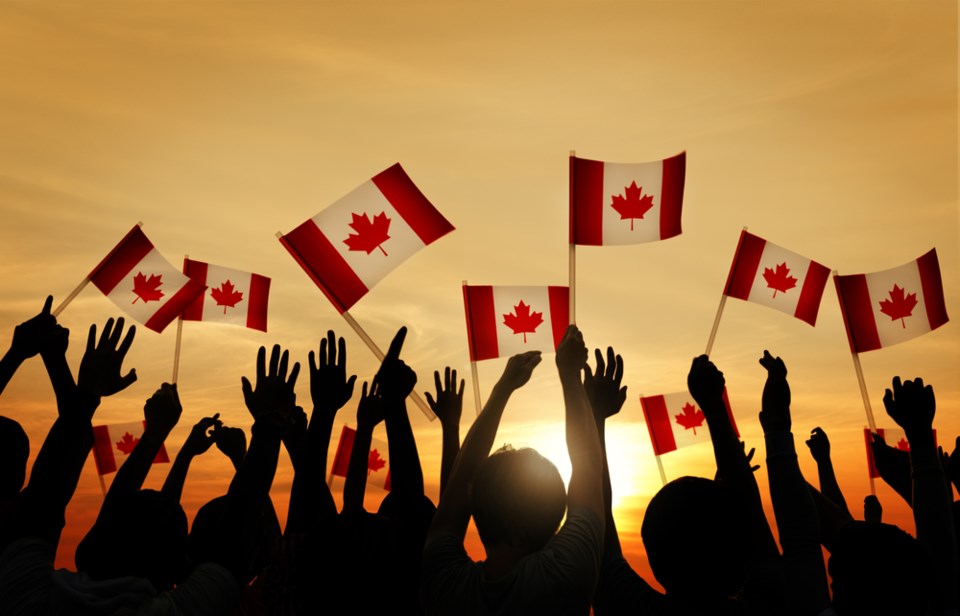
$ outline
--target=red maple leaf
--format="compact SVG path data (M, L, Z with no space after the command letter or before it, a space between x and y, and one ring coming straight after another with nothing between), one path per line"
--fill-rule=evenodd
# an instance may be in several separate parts
M375 215L372 222L366 212L361 216L352 212L352 222L348 225L357 233L352 233L343 241L351 251L365 251L368 255L375 249L379 248L383 254L387 255L381 244L391 238L388 234L391 221L386 215L384 211L379 214Z
M896 444L896 448L903 451L910 452L910 448L909 444L907 440L902 437Z
M534 333L539 325L543 323L542 312L531 312L530 307L521 300L518 304L514 306L514 313L503 314L504 320L504 324L512 329L514 334L518 334L522 333L524 337L524 344L527 340L526 333Z
M616 195L612 196L612 200L611 207L620 214L621 220L630 219L631 231L634 231L634 219L643 219L644 214L654 206L652 195L643 195L642 187L638 187L634 180L629 186L625 187L624 191L624 195Z
M131 453L139 441L139 438L133 437L129 432L125 432L121 441L116 442L116 446L118 450L127 455Z
M785 262L777 265L775 271L770 268L764 268L763 277L767 283L768 288L774 289L773 298L778 291L785 293L796 286L798 280L794 277L789 275L790 271Z
M892 290L888 292L890 299L879 302L881 312L890 316L892 320L900 319L904 329L905 325L904 317L912 316L912 311L918 303L915 292L905 296L904 289L895 284Z
M236 292L234 286L229 279L221 284L219 288L211 288L211 296L216 302L218 306L224 306L224 314L226 314L227 307L235 307L238 302L242 300L243 296L243 292Z
M377 472L386 466L386 462L380 455L378 449L375 448L370 451L368 462L368 474L371 472Z
M691 404L685 403L682 410L682 413L675 415L676 422L686 429L692 429L695 436L696 434L696 428L702 426L705 419L703 412Z
M148 279L141 271L134 278L133 292L138 296L131 302L135 304L138 299L141 299L145 302L154 301L158 301L165 295L159 289L162 283L162 275L150 275Z

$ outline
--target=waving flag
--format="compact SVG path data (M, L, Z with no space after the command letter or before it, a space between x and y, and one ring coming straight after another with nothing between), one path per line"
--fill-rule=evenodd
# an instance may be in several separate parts
M829 274L828 268L814 261L769 242L744 230L741 235L724 291L725 295L767 306L794 316L810 324L815 325L823 293Z
M373 483L390 492L389 453L388 444L379 439L372 438L367 470L368 480L372 475L378 479ZM334 457L330 475L346 477L348 471L356 430L345 425L342 429L341 436Z
M613 245L642 243L671 238L681 233L681 213L685 173L685 152L666 159L643 163L611 163L570 156L570 243L585 245Z
M641 404L655 455L662 455L686 446L711 442L709 430L702 410L698 408L692 396L686 391L640 398ZM739 434L730 406L726 390L723 390L723 400L735 434Z
M836 276L835 281L850 345L853 352L858 353L874 350L902 342L936 329L948 321L941 276L936 250L933 249L916 260L889 270L865 274Z
M569 288L565 286L468 286L464 285L464 298L470 359L476 361L507 356L533 350L553 352L562 339L569 322Z
M184 309L202 294L205 288L203 283L195 281L182 274L161 256L139 226L135 226L121 241L93 270L88 277L95 286L117 305L142 324L155 331L160 332L182 313Z
M398 163L363 184L290 232L279 238L282 244L341 313L346 311L378 282L401 263L421 249L454 229L417 188Z
M142 435L145 428L145 421L93 426L94 441L93 452L98 474L103 475L115 472L134 448ZM154 460L154 463L169 463L169 458L164 446L162 445Z
M267 312L270 283L270 278L257 274L223 267L189 259L184 260L184 274L207 287L206 292L199 296L183 313L183 320L218 322L238 325L267 332Z

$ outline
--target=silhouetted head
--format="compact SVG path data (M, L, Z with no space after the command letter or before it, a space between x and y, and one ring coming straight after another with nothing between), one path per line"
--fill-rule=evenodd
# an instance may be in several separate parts
M740 590L745 580L749 532L743 508L731 492L720 483L705 478L683 477L666 484L652 499L646 511L641 529L641 535L653 573L669 595L686 597L692 599L718 599L732 596Z
M27 463L29 455L29 440L24 430L18 422L5 416L0 416L0 501L15 497L20 491L24 485Z
M868 523L856 521L845 524L839 532L828 565L832 583L834 608L842 616L856 616L862 614L926 614L929 597L934 595L935 588L928 556L916 539L895 526L881 523Z
M78 570L86 572L96 581L128 576L147 578L158 591L170 590L186 566L187 518L179 503L155 490L141 490L129 496L121 496L111 503L110 510L102 512L94 526L78 546L75 559Z
M554 464L534 450L527 448L515 450L508 445L495 452L478 466L471 490L471 511L482 542L488 548L504 544L532 551L540 550L556 533L566 509L566 491L561 477Z

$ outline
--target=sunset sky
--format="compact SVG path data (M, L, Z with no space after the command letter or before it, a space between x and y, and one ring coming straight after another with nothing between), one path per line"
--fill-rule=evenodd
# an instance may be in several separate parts
M960 221L958 217L957 3L948 1L417 2L5 2L0 5L0 319L0 343L7 344L15 326L36 313L49 292L58 304L137 221L162 254L178 267L184 256L272 277L268 334L220 324L185 323L179 385L185 413L166 445L173 456L196 419L219 411L227 424L249 428L239 376L253 376L257 346L281 343L302 362L330 327L347 338L350 371L368 380L378 367L372 355L276 239L396 161L456 228L385 278L350 311L383 348L401 324L410 328L402 358L418 372L420 392L433 386L432 371L448 365L470 378L461 284L567 285L568 155L636 163L687 152L682 236L637 246L582 247L577 250L577 319L589 346L613 345L625 359L629 401L607 430L618 528L632 564L650 579L638 532L646 504L661 485L638 397L682 390L691 358L704 351L741 228L848 275L897 267L937 247L951 322L922 338L860 356L878 425L892 428L880 401L892 375L921 376L936 389L941 444L960 434ZM741 434L763 464L763 438L756 416L765 374L757 361L765 348L787 361L793 393L793 425L804 473L815 484L815 465L801 442L815 425L828 431L841 486L856 515L869 491L863 440L865 415L834 287L829 281L816 327L757 304L728 300L711 357L723 371ZM508 406L497 442L537 447L567 475L559 384L551 354ZM126 365L137 369L138 383L102 404L94 423L112 423L142 418L142 403L172 372L175 324L159 335L140 326ZM55 416L54 397L39 359L24 364L0 399L0 412L24 424L34 456ZM70 509L57 564L72 566L74 549L103 501L94 463L89 459ZM226 490L231 474L227 459L213 449L192 466L182 501L188 514ZM91 285L60 316L73 335L68 359L77 367L88 325L121 313ZM440 427L409 405L430 496L436 498L439 483ZM662 457L667 477L714 474L711 448L700 445ZM890 489L877 484L886 519L914 531L910 513ZM283 520L293 471L284 452L271 495ZM479 388L485 398L506 362L499 358L479 363ZM340 412L334 430L355 422L356 397ZM461 434L475 415L468 382ZM306 373L298 385L300 404L310 407ZM158 488L169 467L158 466L147 481ZM384 492L369 488L367 509L375 509ZM477 559L484 554L472 532L469 551ZM763 467L756 475L766 499L766 475Z

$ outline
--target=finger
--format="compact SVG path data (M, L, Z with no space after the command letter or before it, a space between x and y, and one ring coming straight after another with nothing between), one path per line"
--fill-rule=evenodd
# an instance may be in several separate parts
M245 377L241 377L242 389L245 399L252 395L252 388L249 380Z
M45 300L43 307L40 314L47 315L51 314L52 303L53 299L52 295L48 295Z
M453 372L454 376L451 378L451 368L447 365L444 372L444 388L447 392L453 389L455 378L455 371Z
M892 391L889 388L885 390L883 401L887 413L892 415L896 413L896 407L894 401L894 396Z
M88 331L88 335L86 347L86 353L91 353L95 350L96 330L96 324L91 324L91 325Z
M425 397L428 404L431 409L436 410L436 403L434 399L430 393L429 392L425 392Z
M624 370L622 357L618 354L614 358L615 365L614 378L614 382L619 385L622 381L623 375Z
M136 326L131 326L128 330L120 345L118 349L118 353L121 360L123 359L130 348L134 339L136 332Z
M608 346L607 351L607 369L605 373L608 377L613 375L616 371L617 363L617 357L614 352L612 347Z
M281 379L286 380L287 373L289 361L289 354L288 350L284 350L281 354L278 370L277 374Z
M323 337L320 341L319 350L319 361L318 359L319 366L324 367L328 365L327 359L328 349L327 339Z
M389 360L394 360L398 359L407 333L407 329L404 325L398 331L392 341L383 361L385 363Z
M116 320L115 325L111 333L109 340L109 348L116 350L120 342L120 338L123 332L125 321L123 317L121 317Z
M131 369L127 374L120 378L119 387L118 392L126 388L135 382L138 379L135 369Z
M899 397L902 390L902 385L901 380L899 376L895 376L892 381L893 388L893 392L894 396Z
M264 346L261 346L258 351L257 359L256 374L257 379L258 383L266 376L266 360L265 358L266 354L266 350Z
M338 351L337 355L338 365L345 368L346 364L346 349L345 340L342 336L338 341ZM331 336L333 333L331 330Z
M315 352L311 350L308 354L308 359L310 371L312 375L318 372L318 369L316 361L316 356Z
M603 375L605 371L605 365L602 353L599 349L595 349L595 358L596 368L595 373L598 377Z
M458 398L462 400L464 392L465 382L465 380L461 379L460 382L459 388L457 394Z
M434 373L435 387L438 394L444 390L441 384L439 371L435 371ZM447 373L447 377L450 375Z
M326 342L327 342L327 351L328 355L326 360L328 365L337 365L336 341L334 333L332 330L328 330Z
M107 322L104 326L99 340L97 346L99 348L104 346L107 342L111 334L114 322L114 318L109 318Z
M288 386L292 389L294 388L300 371L300 366L299 362L295 362L290 372L289 380L288 378L287 382Z
M278 371L280 359L281 351L279 344L275 344L272 348L270 357L269 366L269 370L267 373L268 376L276 376Z

